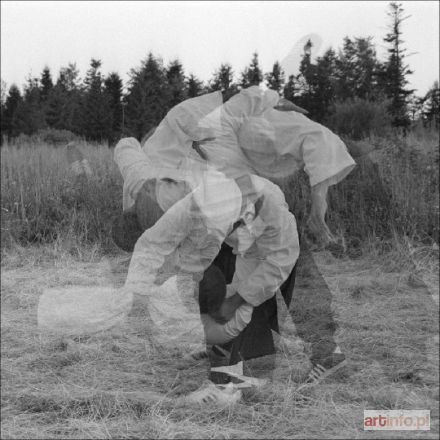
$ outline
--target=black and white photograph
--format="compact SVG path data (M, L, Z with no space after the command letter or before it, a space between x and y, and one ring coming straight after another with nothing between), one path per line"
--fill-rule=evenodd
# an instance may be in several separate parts
M440 134L439 1L1 1L1 439L439 439L439 144Z

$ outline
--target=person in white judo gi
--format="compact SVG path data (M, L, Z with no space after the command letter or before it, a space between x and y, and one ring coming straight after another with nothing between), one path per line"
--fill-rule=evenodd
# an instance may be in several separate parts
M262 92L258 87L252 87L235 96L226 103L222 103L222 94L218 92L183 102L171 110L154 133L144 144L145 160L134 160L127 147L127 140L122 140L115 150L115 158L124 177L124 207L127 213L131 210L139 188L148 180L151 194L163 212L199 183L207 163L231 178L242 176L251 172L271 178L287 177L303 167L309 175L312 188L312 206L310 226L325 244L334 239L324 221L326 192L329 185L337 183L349 173L355 164L340 139L324 127L295 112L280 112L280 97L273 91ZM274 290L262 309L266 318L258 318L257 308L254 312L252 321L240 335L238 343L232 344L230 363L243 359L264 355L273 351L273 344L268 337L258 338L259 343L256 349L255 328L262 334L264 328L277 329L276 316L273 301ZM343 355L334 352L336 347L330 324L329 329L314 337L316 351L312 356L312 363L330 368L344 360ZM232 252L225 251L216 258L217 265L222 268L226 279L233 279L235 258ZM222 308L217 319L228 321L234 316L234 310L241 303L228 300ZM287 303L291 301L295 271L283 278L282 292ZM328 324L331 311L327 309L319 314L325 316L324 323ZM152 210L147 209L138 210L139 217ZM241 272L239 262L236 273ZM239 290L235 295L241 297Z

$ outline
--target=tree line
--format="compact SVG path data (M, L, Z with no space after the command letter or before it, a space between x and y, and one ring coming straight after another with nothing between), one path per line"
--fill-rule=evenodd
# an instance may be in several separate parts
M408 86L408 76L413 73L406 63L407 54L402 37L402 23L407 18L401 5L393 2L388 9L389 30L383 39L387 46L387 58L382 61L378 59L372 37L345 37L341 46L337 51L332 48L312 61L313 45L310 41L305 45L298 74L286 77L279 62L275 61L270 72L263 73L259 63L258 53L254 53L249 65L237 77L231 65L225 62L215 71L212 78L205 83L192 74L187 76L180 61L175 60L164 66L162 59L150 52L137 68L131 69L125 89L120 75L114 71L105 76L101 73L102 61L93 58L83 80L74 62L61 68L55 81L49 67L45 67L39 77L29 77L22 91L13 83L7 91L3 80L1 90L1 137L10 139L22 134L31 135L45 129L66 130L88 140L113 142L123 136L133 136L139 139L160 121L173 106L186 99L221 89L229 97L244 88L262 83L309 111L309 118L329 125L339 132L356 131L356 125L367 131L376 121L406 128L416 119L439 128L439 107L440 95L437 80L426 95L418 98ZM358 119L347 126L347 121L354 116Z

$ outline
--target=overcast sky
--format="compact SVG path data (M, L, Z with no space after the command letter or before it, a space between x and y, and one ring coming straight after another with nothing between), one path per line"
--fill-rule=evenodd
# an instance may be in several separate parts
M125 2L119 1L76 2L1 1L1 77L9 85L14 82L21 86L28 75L39 76L43 67L47 64L56 78L59 68L75 61L83 77L92 57L102 59L102 72L117 71L125 81L131 68L138 67L149 51L161 56L166 64L179 57L187 74L193 73L206 82L223 61L231 63L237 75L249 62L253 52L257 51L264 71L270 70L274 60L282 61L290 51L303 49L298 43L306 34L314 33L322 43L318 55L329 47L340 48L344 36L373 36L380 58L385 52L382 40L387 31L387 10L389 1L321 1L207 2ZM439 76L439 1L403 1L403 6L407 15L412 15L403 24L403 37L410 56L407 61L415 72L410 78L410 86L417 89L418 94L424 94Z

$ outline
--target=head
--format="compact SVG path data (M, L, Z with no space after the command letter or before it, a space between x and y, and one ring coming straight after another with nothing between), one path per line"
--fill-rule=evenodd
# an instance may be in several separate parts
M302 141L298 135L302 132L308 119L301 115L295 112L283 112L272 109L268 109L261 115L252 117L243 124L238 133L238 139L240 147L252 166L257 172L261 176L269 178L280 178L289 176L298 168L296 160L292 155L292 143L301 143Z
M124 211L115 221L112 228L112 237L116 245L120 248L128 252L132 252L137 241L144 231L152 227L163 214L163 211L152 195L152 189L155 184L155 179L145 182L138 194L134 205L130 208Z
M218 311L226 296L226 281L224 276L220 269L216 265L211 265L205 272L202 280L199 285L199 299L200 313L207 314L212 314Z
M242 204L242 194L238 185L233 179L228 178L222 173L213 169L209 168L204 175L200 184L193 192L193 198L200 211L205 218L207 227L211 232L216 231L225 236L230 227L239 218Z

